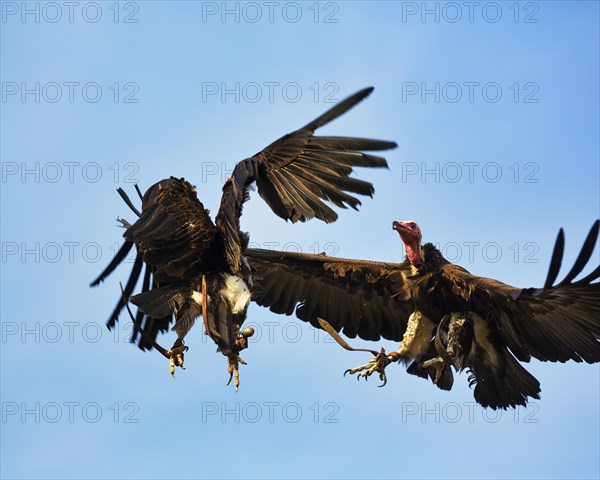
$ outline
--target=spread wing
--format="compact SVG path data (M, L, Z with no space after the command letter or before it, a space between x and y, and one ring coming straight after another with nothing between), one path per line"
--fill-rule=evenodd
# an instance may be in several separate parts
M303 221L316 217L327 222L335 221L337 214L323 202L327 199L338 206L357 208L361 202L350 194L372 195L374 190L370 183L349 177L354 166L387 167L385 159L360 152L360 150L385 150L396 146L395 142L343 137L313 137L314 131L344 113L370 94L373 89L369 88L356 93L301 129L283 137L252 157L237 164L232 176L223 187L223 196L215 225L196 196L195 188L183 179L170 178L155 184L144 194L141 214L133 205L123 191L118 191L129 206L140 218L132 225L126 224L125 243L109 265L91 285L98 285L119 265L136 244L137 254L131 274L120 299L108 322L108 326L112 328L125 304L123 299L131 296L145 264L143 293L151 289L158 295L157 287L191 281L203 272L226 268L243 276L247 268L241 257L248 244L248 236L240 231L239 220L249 187L256 180L259 192L278 216L294 221ZM162 318L145 318L144 331L154 338L158 331L166 331L171 320L169 316ZM149 293L137 300L148 300L153 294ZM143 314L138 310L137 321L141 321Z
M325 318L338 332L342 331L348 337L353 338L357 336L366 340L379 340L381 336L391 340L400 341L405 331L408 317L413 309L406 286L406 279L411 271L408 263L396 264L334 258L323 255L316 255L255 249L247 249L246 256L253 271L255 286L252 291L252 299L261 306L269 307L272 312L290 315L295 312L299 319L310 322L313 327L320 328L317 317Z
M247 238L240 230L239 220L243 204L248 199L248 188L255 180L259 193L277 216L294 222L316 218L330 223L337 219L337 213L324 202L328 201L339 207L356 209L362 203L351 194L372 196L374 190L371 183L350 177L354 167L387 167L386 159L361 152L392 149L397 146L395 142L349 137L317 137L313 135L315 130L343 114L369 95L373 91L372 87L360 91L344 100L310 123L294 132L282 137L255 155L237 164L232 175L224 185L220 209L215 222L224 233L228 262L232 269L241 270L241 256L247 244Z
M591 283L600 278L600 266L580 280L574 281L586 266L592 255L597 241L600 221L596 221L589 233L574 265L562 281L555 284L562 261L564 249L564 231L560 230L555 246L546 282L543 288L536 289L532 288L522 289L511 287L495 280L472 276L465 271L450 264L443 267L445 277L462 297L471 302L472 306L483 318L487 318L494 333L503 345L509 348L519 360L528 361L533 357L542 361L564 362L568 360L591 363L600 362L600 283Z

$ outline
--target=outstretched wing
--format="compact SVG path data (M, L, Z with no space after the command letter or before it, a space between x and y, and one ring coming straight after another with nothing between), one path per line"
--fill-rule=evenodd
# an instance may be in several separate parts
M562 261L564 246L564 234L561 228L556 242L548 276L543 288L536 289L532 288L522 289L511 287L494 280L471 276L465 271L450 264L443 267L444 276L453 290L469 302L481 317L487 319L493 335L520 360L529 361L532 356L542 361L568 361L595 363L600 361L600 283L591 283L600 278L600 266L579 281L573 281L586 266L592 255L598 238L600 221L596 221L589 233L574 266L560 283L555 284Z
M410 273L409 263L398 264L351 260L311 254L289 253L258 249L247 249L246 256L253 271L255 286L252 291L252 300L276 313L290 315L294 312L299 319L310 322L315 328L320 328L318 317L325 319L338 331L342 331L348 337L353 338L357 336L366 340L378 340L382 337L398 341L402 339L409 316L413 309L406 286L406 278Z
M518 315L509 319L511 327L520 329L522 344L527 352L539 360L564 362L568 360L591 363L600 362L600 283L591 283L600 278L600 266L580 280L574 281L588 264L598 239L600 221L596 221L591 229L573 266L563 280L555 284L561 266L564 248L564 233L562 228L558 235L548 275L544 287L540 289L524 289L514 296ZM505 328L506 320L500 325L501 330L512 331Z
M232 175L225 184L219 212L215 222L224 232L228 262L232 269L241 269L241 256L247 243L247 238L240 230L239 220L243 204L248 199L248 187L256 180L259 193L277 216L295 222L317 218L326 222L334 222L337 218L336 212L323 201L328 201L341 208L351 207L355 210L362 203L351 194L372 196L374 190L371 183L350 177L354 167L387 167L386 159L360 152L392 149L398 145L394 142L351 137L317 137L313 135L316 129L330 122L350 109L374 91L372 87L362 90L347 98L307 125L279 139L255 155L237 164Z

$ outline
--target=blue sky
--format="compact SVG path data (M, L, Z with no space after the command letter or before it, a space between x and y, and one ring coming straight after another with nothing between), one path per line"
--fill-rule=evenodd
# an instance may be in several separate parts
M376 197L364 201L360 212L342 211L336 224L288 224L274 216L255 194L241 220L254 245L388 261L403 260L402 245L390 226L392 220L418 220L426 240L437 242L446 256L474 273L525 287L543 285L557 229L566 228L566 268L572 263L592 222L599 217L599 11L597 2L450 3L394 2L278 2L115 2L47 3L2 1L1 30L2 271L1 276L1 473L2 478L596 478L600 475L599 365L532 363L526 366L542 383L542 399L515 411L496 413L477 407L463 373L449 393L391 366L387 388L342 377L343 370L369 360L367 355L347 353L305 324L252 306L247 321L257 329L257 337L245 353L239 394L226 386L226 363L197 327L188 338L187 370L170 379L167 362L155 353L142 353L127 342L130 325L126 319L111 333L103 325L130 270L123 266L99 289L87 285L111 259L122 234L115 217L133 218L114 190L120 186L132 193L135 181L143 189L172 174L194 182L206 207L217 211L222 183L235 163L317 116L340 99L369 84L377 88L368 100L323 130L323 134L364 136L395 140L400 147L387 155L390 171L360 171L359 176L375 183Z

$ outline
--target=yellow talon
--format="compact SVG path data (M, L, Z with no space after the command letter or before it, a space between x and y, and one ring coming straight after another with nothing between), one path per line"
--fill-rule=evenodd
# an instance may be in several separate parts
M235 369L234 372L234 384L236 392L238 391L240 382L239 379L239 373L238 369Z
M175 365L185 370L184 366L184 352L188 350L188 346L180 346L170 349L166 353L169 357L169 369L172 376L175 377Z
M235 356L228 356L228 367L229 379L226 385L229 385L233 379L236 392L239 390L239 383L240 385L239 376L239 365L240 363L245 365L246 363L242 358L235 354Z
M175 366L174 357L171 355L169 359L170 363L169 369L171 374L174 379L175 377Z

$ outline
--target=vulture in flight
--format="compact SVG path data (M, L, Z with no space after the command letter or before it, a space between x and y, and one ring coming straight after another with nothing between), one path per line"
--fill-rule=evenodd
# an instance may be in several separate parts
M432 243L422 243L421 230L415 221L395 221L392 228L400 234L407 257L402 264L343 259L317 255L248 249L246 257L254 271L253 276L256 286L252 293L252 300L276 313L296 316L318 328L325 328L344 348L353 349L336 333L341 331L346 337L377 341L382 338L401 342L398 351L386 354L384 348L367 364L345 371L366 378L377 371L385 385L385 366L398 360L408 365L408 372L431 380L441 389L450 390L453 383L452 366L457 370L467 369L469 384L474 387L474 397L480 405L494 409L526 405L528 398L539 399L540 383L519 362L529 362L532 357L542 361L561 362L569 361L595 363L600 361L600 282L600 266L583 278L576 280L590 260L598 238L600 220L594 223L573 266L563 279L557 282L564 251L564 232L560 230L554 249L547 278L542 288L517 288L493 279L474 276L465 269L446 260Z
M251 185L256 182L258 192L275 214L286 220L303 222L315 217L327 223L337 220L337 214L325 201L342 208L351 207L356 210L361 203L353 194L373 196L373 184L349 176L355 167L387 167L386 159L362 152L386 150L397 147L395 142L361 138L326 136L315 136L313 132L352 108L372 92L371 87L357 92L303 127L282 137L256 154L238 163L224 185L220 207L214 222L197 197L195 187L183 179L171 178L160 181L149 188L143 196L137 191L142 201L142 208L139 212L122 189L118 192L139 218L132 224L123 220L125 242L108 266L91 285L97 285L113 272L135 245L137 253L130 276L107 325L112 328L129 300L138 307L133 338L142 349L157 348L170 359L171 374L175 365L183 367L184 339L198 317L202 315L206 331L218 346L218 350L228 358L228 370L237 390L239 382L239 352L247 346L247 337L253 334L251 327L240 332L256 282L245 255L249 240L248 234L240 230L240 216ZM173 321L178 338L168 352L156 343L157 332L166 332ZM142 292L129 298L133 292L145 264Z

